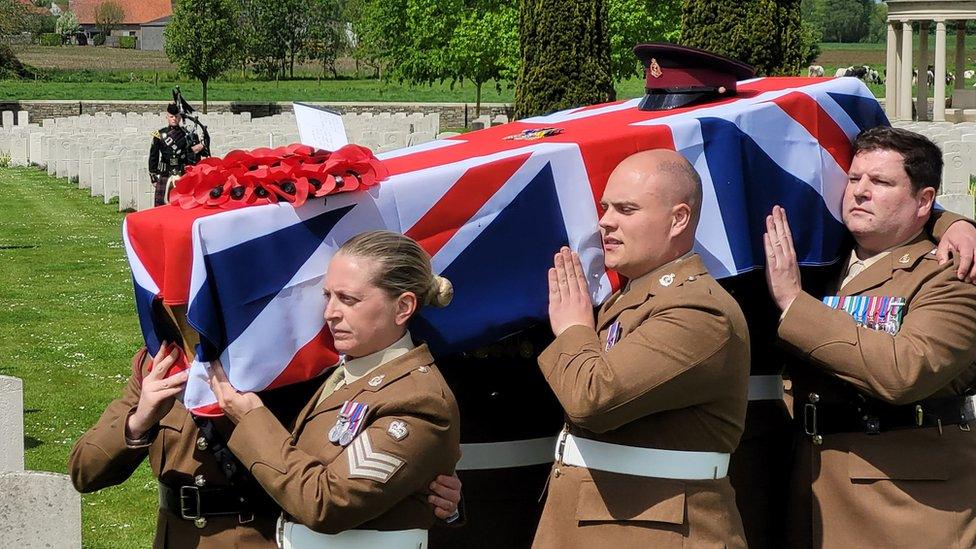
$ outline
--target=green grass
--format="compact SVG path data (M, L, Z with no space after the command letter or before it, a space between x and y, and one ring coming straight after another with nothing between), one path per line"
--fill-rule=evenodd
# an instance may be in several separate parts
M133 300L130 274L120 236L123 215L73 185L31 168L0 168L0 297L0 374L20 377L24 382L26 467L30 469L66 473L67 458L74 441L95 421L109 401L119 395L129 372L129 359L141 342ZM146 547L152 543L157 488L146 463L124 485L82 497L84 546L94 548Z
M476 88L469 83L455 85L441 84L414 86L370 79L322 80L307 79L282 81L235 80L211 82L207 98L212 101L319 101L368 102L475 102ZM0 81L0 100L167 100L174 86L180 86L187 100L197 102L202 100L202 90L199 82L187 80L162 81L158 84L138 79L132 82L46 81ZM499 93L492 83L482 88L482 103L511 103L514 98L514 90L504 85ZM643 80L633 79L617 84L619 97L637 97L643 93Z

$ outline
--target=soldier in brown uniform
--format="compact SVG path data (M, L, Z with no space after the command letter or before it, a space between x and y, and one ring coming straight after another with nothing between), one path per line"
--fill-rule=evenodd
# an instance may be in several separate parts
M546 503L534 543L535 547L620 547L745 546L740 518L726 473L730 456L743 432L749 364L749 338L743 314L732 298L711 278L692 248L701 205L701 181L691 165L676 152L660 150L637 153L622 161L611 175L601 202L606 212L600 220L606 264L631 281L601 307L594 322L590 298L578 257L563 249L550 272L550 320L556 340L538 359L542 372L566 412L566 426L557 443Z
M229 384L218 363L212 367L211 385L223 410L237 423L228 445L252 475L281 506L285 514L278 527L283 547L387 547L391 549L427 547L427 532L436 522L433 506L428 502L428 485L437 474L451 474L460 455L458 406L425 345L414 346L406 327L412 315L423 305L445 306L453 295L449 281L432 275L429 257L417 243L402 235L384 231L374 231L357 236L345 243L331 260L324 284L326 300L325 320L343 358L299 416L293 428L285 428L254 393L239 393Z
M792 366L795 417L803 431L798 438L794 479L791 484L790 547L976 547L976 470L976 433L971 432L976 352L976 287L958 279L955 266L939 262L934 243L923 231L939 187L942 163L941 150L921 135L881 126L861 133L854 142L855 152L843 201L843 221L856 241L822 300L802 291L786 214L777 207L767 221L766 250L770 293L783 312L777 335L800 360Z
M159 483L160 499L154 548L219 548L230 547L275 548L275 524L281 509L248 474L225 445L234 427L228 418L216 418L212 422L196 420L176 398L186 382L185 372L165 377L182 350L163 343L155 359L141 349L133 359L131 375L120 398L110 403L96 424L74 444L67 467L75 487L82 492L91 492L124 482L147 457ZM304 405L321 386L322 379L313 380L260 393L260 397L268 411L284 425L290 426ZM454 477L440 476L430 487L429 502L437 506L435 513L444 520L456 512L460 498L459 485ZM184 351L192 348L197 336L180 319L185 319L185 308L163 306L155 312L159 324L170 326L172 339L180 342Z

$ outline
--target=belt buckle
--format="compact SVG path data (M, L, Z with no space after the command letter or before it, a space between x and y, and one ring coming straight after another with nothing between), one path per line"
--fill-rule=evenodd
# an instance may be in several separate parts
M970 395L964 398L961 414L965 424L976 421L976 396Z
M194 520L201 517L201 504L200 491L197 486L188 485L180 487L179 497L180 503L180 517L186 520ZM188 514L188 510L187 499L195 506L195 514Z
M804 403L803 424L805 434L809 436L815 436L818 434L817 415L817 408L815 404L811 403Z
M556 463L560 465L563 463L563 459L564 451L568 433L568 430L564 427L561 431L557 439L556 448L556 453L555 457Z
M247 524L255 520L255 516L253 511L249 512L245 512L239 513L238 520L239 518L239 524Z

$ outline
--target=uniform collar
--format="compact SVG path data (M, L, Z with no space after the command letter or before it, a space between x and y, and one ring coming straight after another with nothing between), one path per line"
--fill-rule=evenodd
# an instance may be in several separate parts
M325 386L320 387L310 402L300 414L295 424L294 433L297 434L303 424L316 415L339 407L347 400L356 401L363 398L362 394L366 392L376 392L408 375L415 370L426 371L434 362L426 344L421 344L398 356L380 364L370 372L373 376L365 375L355 381L341 387L319 402L319 398Z
M708 272L704 266L699 255L694 252L690 252L646 274L632 280L627 286L625 291L619 291L611 297L598 313L598 330L601 330L624 310L639 306L645 302L651 297L669 292L676 288L681 287L685 282L692 281Z
M380 366L405 354L415 347L408 330L401 338L389 346L376 352L362 357L346 360L342 366L345 384L351 384L366 376Z
M848 281L840 290L845 295L854 295L883 284L892 278L894 271L912 269L920 261L925 258L934 259L935 245L923 231L909 241L864 260L861 262L870 262L859 274ZM849 260L849 265L854 262Z

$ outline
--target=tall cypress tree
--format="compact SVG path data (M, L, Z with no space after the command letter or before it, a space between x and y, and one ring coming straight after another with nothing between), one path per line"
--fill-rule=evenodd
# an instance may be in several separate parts
M521 64L516 84L515 117L522 118L568 108L611 101L616 98L611 75L610 46L607 27L607 8L603 0L520 0L520 42Z
M806 47L802 38L800 0L685 0L682 15L682 43L721 54L752 65L760 75L798 74L805 60Z

